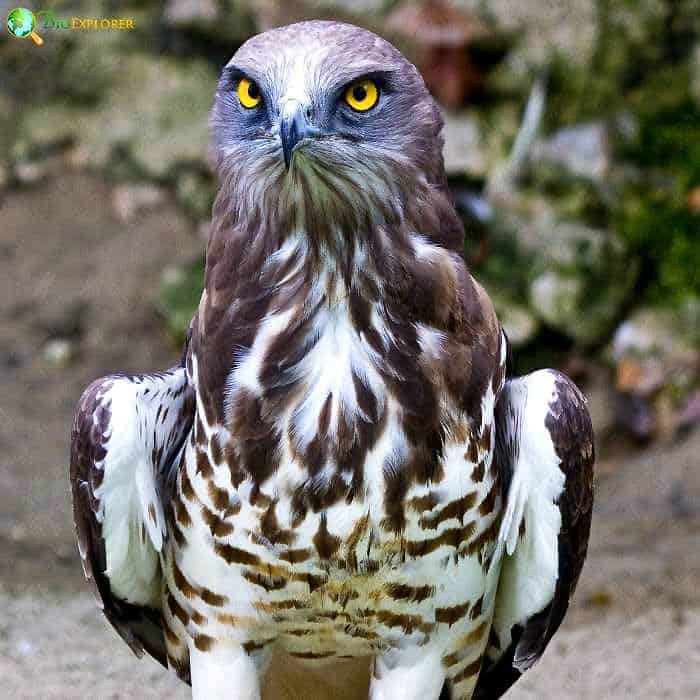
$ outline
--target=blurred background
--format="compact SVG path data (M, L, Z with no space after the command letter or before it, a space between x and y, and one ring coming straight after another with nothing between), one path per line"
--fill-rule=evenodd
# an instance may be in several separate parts
M178 360L182 336L199 296L210 209L216 186L207 163L207 117L219 69L251 33L305 18L340 18L368 27L396 43L418 66L446 113L445 158L453 194L467 226L466 260L491 293L514 347L518 371L552 365L570 373L586 391L595 421L599 455L597 501L589 557L569 618L541 662L508 696L514 698L700 698L700 53L699 0L467 0L414 2L407 0L142 0L131 3L91 2L33 6L43 47L0 30L0 675L3 698L128 698L187 697L184 688L148 660L137 663L100 616L84 584L74 544L69 502L68 451L72 408L89 380L112 371L161 369ZM133 18L135 30L79 31L56 26L73 17ZM0 1L2 21L16 2Z

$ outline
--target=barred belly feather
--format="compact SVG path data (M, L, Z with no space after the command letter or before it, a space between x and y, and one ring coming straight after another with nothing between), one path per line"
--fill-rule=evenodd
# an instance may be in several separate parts
M307 331L315 336L314 346L297 362L295 389L276 418L275 468L265 480L239 479L243 456L236 447L236 433L219 424L210 425L201 406L182 464L172 526L177 533L166 553L167 597L174 637L193 639L197 649L237 643L254 655L265 654L274 643L303 662L382 654L394 649L437 648L447 675L463 685L475 681L476 673L467 673L470 662L480 658L487 641L491 611L483 604L487 571L494 546L500 510L500 483L492 464L493 391L484 401L481 426L471 427L456 405L444 405L442 422L449 425L439 454L418 456L435 463L416 466L416 451L403 424L402 408L374 365L379 359L352 326L347 303L321 309ZM250 402L261 399L256 380L264 365L266 353L289 328L270 316L258 334L249 354L240 360L229 381L229 415L235 415L238 391ZM358 439L357 424L374 421L376 430L356 474L343 471L330 444L341 442L349 429ZM387 488L404 479L408 483L398 503L387 504ZM198 387L198 359L194 354L190 361L192 386ZM324 457L314 462L308 458L315 439ZM402 528L394 528L396 507L402 508ZM180 659L183 645L172 644L171 657ZM386 327L376 332L392 342Z

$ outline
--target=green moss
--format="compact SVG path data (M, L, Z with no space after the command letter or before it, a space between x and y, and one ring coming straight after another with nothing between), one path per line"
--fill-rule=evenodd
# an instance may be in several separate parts
M510 229L497 223L486 235L487 246L486 255L483 254L482 243L477 237L466 235L465 254L467 262L484 285L497 291L507 299L520 300L525 298L528 288L530 273L535 257L522 247Z
M583 177L564 172L562 168L544 163L539 163L528 175L528 179L523 184L523 190L534 195L538 193L543 194L552 202L559 218L563 220L575 220L590 226L604 228L609 224L609 198L601 189L599 184Z
M683 298L700 295L700 217L688 208L688 194L700 184L700 108L690 95L692 52L700 39L700 1L647 0L643 2L598 0L599 35L590 65L576 66L561 55L552 57L546 127L548 131L592 119L610 119L624 112L634 125L633 134L615 143L615 159L635 175L621 178L619 182L610 183L612 197L600 200L594 191L576 183L534 182L556 200L559 213L578 217L592 225L609 227L617 231L641 265L640 301L679 303Z
M202 258L181 267L168 269L164 272L156 303L156 308L163 318L169 331L173 336L176 342L180 343L184 341L191 320L197 308L202 291L204 272L204 259Z
M634 142L622 149L620 155L640 168L643 175L634 183L627 186L613 215L615 226L642 259L648 274L647 293L651 300L676 302L690 295L700 295L700 216L689 209L688 194L700 185L700 109L690 98L688 92L689 77L687 66L663 68L655 74L631 96L631 103L639 119L638 134Z

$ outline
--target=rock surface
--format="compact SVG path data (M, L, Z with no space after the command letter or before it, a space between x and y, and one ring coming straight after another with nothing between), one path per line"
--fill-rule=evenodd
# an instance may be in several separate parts
M88 109L59 98L27 107L22 115L19 126L19 138L15 146L15 158L20 161L31 158L31 153L67 142L76 144L83 150L88 167L118 171L125 168L127 174L163 178L172 174L176 166L185 163L201 163L206 154L208 141L207 117L216 83L215 71L202 60L181 61L172 58L133 54L121 57L119 75L112 81L96 107Z
M621 241L612 232L596 229L571 222L556 222L541 226L534 222L523 230L522 242L534 255L535 260L531 275L529 301L535 313L546 323L584 345L589 345L603 340L612 328L635 280L637 271Z
M607 127L601 123L588 123L560 130L548 138L537 141L532 148L531 157L533 161L548 164L560 168L571 176L583 177L599 183L608 172L611 166L611 142Z
M641 308L636 311L616 329L609 352L615 367L617 388L622 403L628 410L619 413L619 425L639 438L646 439L656 436L671 438L678 428L691 426L700 420L697 404L698 388L700 384L700 347L698 343L697 306L688 304L685 315L673 309Z

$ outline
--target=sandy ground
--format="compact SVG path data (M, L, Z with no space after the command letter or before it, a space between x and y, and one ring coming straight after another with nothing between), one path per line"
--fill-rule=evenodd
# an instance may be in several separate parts
M137 661L100 616L84 584L73 542L67 475L67 454L72 409L83 387L94 377L115 369L154 369L170 365L179 354L169 343L150 304L164 265L195 255L201 245L169 203L139 217L134 224L122 225L111 216L107 186L97 180L72 174L32 190L12 194L0 203L0 556L0 698L186 698L187 690L150 660ZM674 441L639 451L619 445L603 451L589 558L569 617L539 665L517 684L509 698L699 698L700 690L700 434L700 430ZM44 358L45 343L55 336L71 337L78 355L67 367L55 367Z

